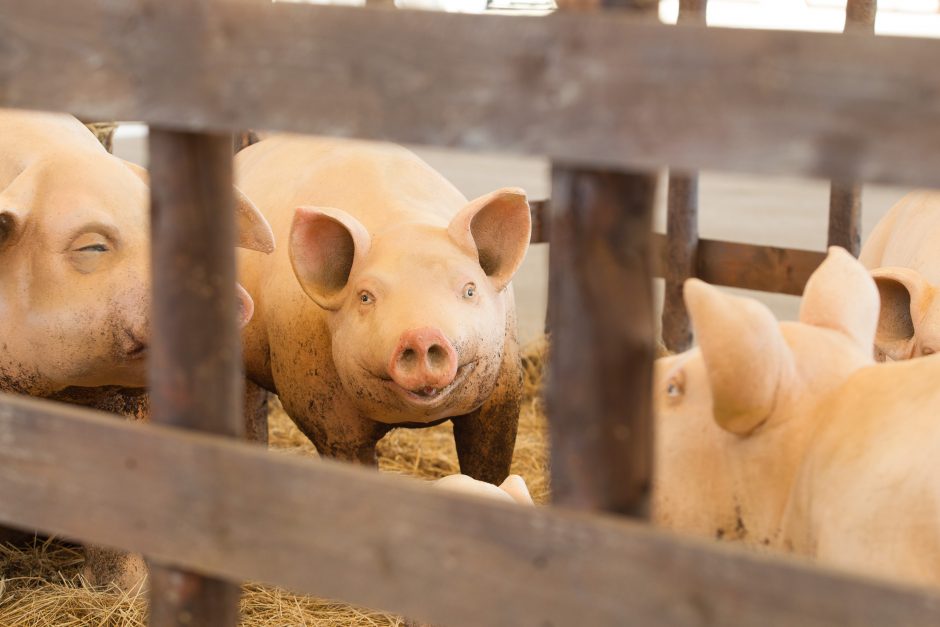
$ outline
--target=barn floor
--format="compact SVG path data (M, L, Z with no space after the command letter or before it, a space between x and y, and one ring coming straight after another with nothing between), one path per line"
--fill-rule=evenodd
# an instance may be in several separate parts
M84 585L81 575L84 559L82 549L66 543L47 541L26 548L0 547L0 627L126 627L143 627L146 623L146 598L142 594L128 595L116 589L92 589ZM279 589L255 584L247 584L242 599L242 625L256 627L330 626L381 627L404 625L402 619L395 616L290 593ZM541 338L531 343L525 351L526 391L512 471L524 477L536 502L545 503L548 498L548 458L546 425L539 394L546 344ZM396 430L381 441L379 448L380 470L425 479L433 479L459 472L450 424L421 430ZM271 447L283 454L317 456L312 444L297 430L275 400L269 413Z

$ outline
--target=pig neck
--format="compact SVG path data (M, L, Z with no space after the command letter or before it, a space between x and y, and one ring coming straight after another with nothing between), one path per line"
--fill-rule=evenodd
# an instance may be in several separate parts
M773 410L766 422L740 441L740 454L733 468L737 537L748 544L779 547L783 544L782 526L798 474L820 429L824 429L833 417L826 412L831 400L844 392L854 373L875 364L872 355L862 350L840 333L797 323L782 323L781 329L793 355L791 366L780 382Z

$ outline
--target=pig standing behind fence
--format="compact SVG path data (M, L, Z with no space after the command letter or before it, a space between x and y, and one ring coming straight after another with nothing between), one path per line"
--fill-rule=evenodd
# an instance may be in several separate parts
M860 261L868 268L872 269L881 297L881 312L875 344L877 360L899 360L928 355L940 350L940 299L936 298L937 290L940 285L940 192L922 190L910 193L898 202L878 224L861 252Z
M256 313L244 333L247 376L255 384L278 394L287 413L324 455L374 465L376 441L395 426L420 427L452 419L462 473L496 484L508 475L516 432L523 380L515 332L515 314L510 281L526 253L530 232L530 215L525 195L517 189L500 190L469 203L452 185L406 149L394 146L277 135L245 148L235 157L238 184L267 217L282 245L270 258L248 252L241 255L241 279L256 300Z
M109 154L86 127L69 115L0 110L0 392L12 392L63 400L146 419L146 355L149 342L150 290L149 200L146 171ZM129 588L142 578L142 562L107 550L90 550L86 573L93 582L116 581ZM270 253L274 242L270 228L254 206L236 191L240 246ZM249 319L254 305L246 292L240 288L242 322Z
M874 364L871 349L878 317L878 291L866 270L842 249L834 248L806 285L798 323L777 323L768 309L753 300L728 296L697 280L687 281L684 294L701 347L656 363L656 470L652 505L657 524L702 535L732 539L815 557L823 562L858 572L940 586L940 480L935 467L940 448L940 356L891 364Z

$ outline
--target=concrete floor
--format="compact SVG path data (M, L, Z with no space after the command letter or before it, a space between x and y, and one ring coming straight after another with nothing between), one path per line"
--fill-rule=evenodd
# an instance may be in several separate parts
M700 179L700 229L702 237L771 245L820 250L825 249L828 213L828 182L819 180L759 177L727 173L705 172ZM549 163L546 159L509 157L504 155L471 154L413 146L416 152L448 178L467 196L472 198L503 186L523 187L533 200L549 197ZM520 339L524 342L536 338L543 330L546 303L548 246L534 244L514 282L519 312ZM863 240L888 209L909 190L874 185L863 188ZM115 153L122 157L145 165L146 146L141 127L127 127L120 130L115 142ZM781 319L795 319L800 299L790 296L730 290L752 296L767 304ZM660 183L654 223L654 228L662 233L665 225L665 177ZM657 307L661 307L662 281L656 280Z

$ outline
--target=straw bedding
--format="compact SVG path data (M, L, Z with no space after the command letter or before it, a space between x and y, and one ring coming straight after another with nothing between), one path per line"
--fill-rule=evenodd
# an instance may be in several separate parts
M140 594L127 594L116 588L89 588L82 580L83 553L79 547L50 539L25 548L0 545L0 627L142 626L146 625L146 597ZM400 617L294 594L268 586L246 584L242 600L242 624L261 627L282 627L299 625L318 627L349 625L380 627L406 625ZM546 340L539 340L525 349L526 389L512 471L525 477L536 503L548 500L548 458L546 424L539 394L547 345ZM457 458L449 423L424 430L396 430L379 444L380 470L431 479L458 472ZM275 400L270 412L270 436L272 447L294 454L315 455L312 445L300 434Z

